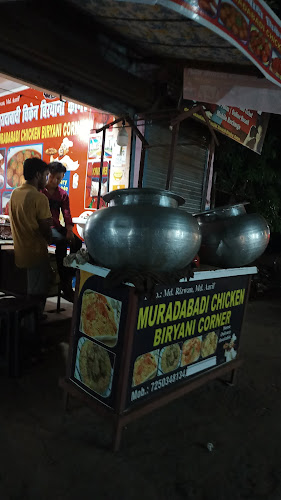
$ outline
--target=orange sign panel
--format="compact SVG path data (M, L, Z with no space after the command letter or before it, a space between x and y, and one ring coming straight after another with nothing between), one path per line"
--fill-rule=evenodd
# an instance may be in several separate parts
M115 117L95 109L67 101L62 101L57 97L29 88L19 92L0 98L0 213L7 212L7 207L13 189L24 182L23 171L23 163L26 158L36 157L41 158L48 163L55 160L62 162L65 166L67 171L61 185L69 194L72 217L79 217L86 209L94 209L96 205L95 180L99 178L100 164L100 147L102 134L96 134L97 140L93 140L92 130L112 121ZM108 183L101 189L109 189L108 179L112 157L112 134L109 130L107 139L103 174L103 183ZM87 192L90 182L90 188Z

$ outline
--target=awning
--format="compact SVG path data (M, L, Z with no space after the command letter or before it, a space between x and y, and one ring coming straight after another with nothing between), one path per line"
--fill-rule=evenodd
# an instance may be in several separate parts
M183 93L183 98L204 102L229 105L261 111L281 113L281 22L273 11L261 0L116 0L89 0L83 4L78 0L67 0L81 7L95 19L98 29L104 29L105 35L110 33L113 40L122 42L136 52L132 57L134 69L140 77L142 68L147 79L153 78L153 68L147 69L149 64L162 69L158 73L158 78L167 81L169 87L173 85L172 67L175 67L174 82L178 77L177 86L178 94L184 68L185 74ZM224 86L223 75L227 78L228 90ZM215 76L221 72L221 83ZM175 90L170 88L171 95ZM235 83L232 89L231 81ZM220 94L218 98L212 96Z
M106 0L60 0L49 0L47 10L44 3L30 0L28 11L23 0L1 3L1 14L6 20L1 29L0 38L0 73L28 82L31 86L40 87L86 104L111 111L117 114L147 111L175 107L182 93L183 69L188 68L254 76L265 79L255 64L230 39L224 38L201 23L201 18L194 16L194 8L203 2L211 4L211 0L177 0L178 12L169 8L172 2L137 4L130 1ZM259 0L212 0L215 5L233 4L253 7ZM180 10L183 6L193 8L193 19L186 17ZM15 30L13 19L15 8L17 13L17 29ZM272 48L271 57L278 58ZM219 20L221 10L217 10Z
M281 87L281 21L263 0L131 0L127 1L119 0L108 0L101 2L97 0L89 0L81 4L80 0L69 0L74 3L81 6L106 28L112 30L112 35L118 35L132 43L134 47L142 50L145 60L150 53L153 62L158 57L165 59L170 58L177 60L212 63L219 65L217 69L222 71L221 64L241 65L247 68L253 64L271 81Z

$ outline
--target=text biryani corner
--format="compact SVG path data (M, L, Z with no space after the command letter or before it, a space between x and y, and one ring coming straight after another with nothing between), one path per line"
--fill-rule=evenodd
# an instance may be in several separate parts
M243 305L245 297L245 289L238 289L231 291L223 292L212 295L205 295L200 297L187 299L180 301L178 300L167 303L154 304L139 308L137 327L137 331L143 331L148 328L152 328L159 325L154 332L153 347L176 341L199 334L204 333L222 326L229 325L231 318L231 308ZM193 317L201 316L198 320ZM210 311L215 314L209 314ZM187 318L193 318L186 321Z

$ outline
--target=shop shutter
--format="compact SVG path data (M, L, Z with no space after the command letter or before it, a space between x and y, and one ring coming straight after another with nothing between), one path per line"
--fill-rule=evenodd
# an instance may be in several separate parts
M172 187L171 190L182 197L186 200L185 205L181 208L189 212L193 213L201 211L203 206L203 197L208 150L205 139L190 131L180 130L175 158L175 164ZM172 134L168 126L153 124L146 127L146 137L150 146L147 151L143 187L151 187L165 189L168 167Z

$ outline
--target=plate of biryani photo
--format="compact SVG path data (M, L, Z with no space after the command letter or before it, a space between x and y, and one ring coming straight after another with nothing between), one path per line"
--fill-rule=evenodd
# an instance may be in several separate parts
M181 352L179 344L176 343L165 347L161 350L160 356L159 371L161 370L162 373L168 373L178 368L180 361Z
M133 386L139 385L147 381L152 379L156 376L158 364L158 358L159 350L147 353L142 355L138 356L134 364L133 379Z
M111 390L113 374L113 369L109 353L106 349L98 345L94 342L83 337L81 337L78 342L75 372L74 377L98 394L106 398L111 394Z
M207 333L202 342L201 350L201 354L202 358L205 358L215 353L217 348L218 337L214 331Z
M185 366L193 363L199 359L200 355L201 347L201 343L202 337L197 337L190 339L185 342L184 343L182 347L182 353L181 366Z
M111 347L115 346L117 342L122 302L94 291L88 289L84 291L82 299L80 322L80 330L88 336L94 338Z

